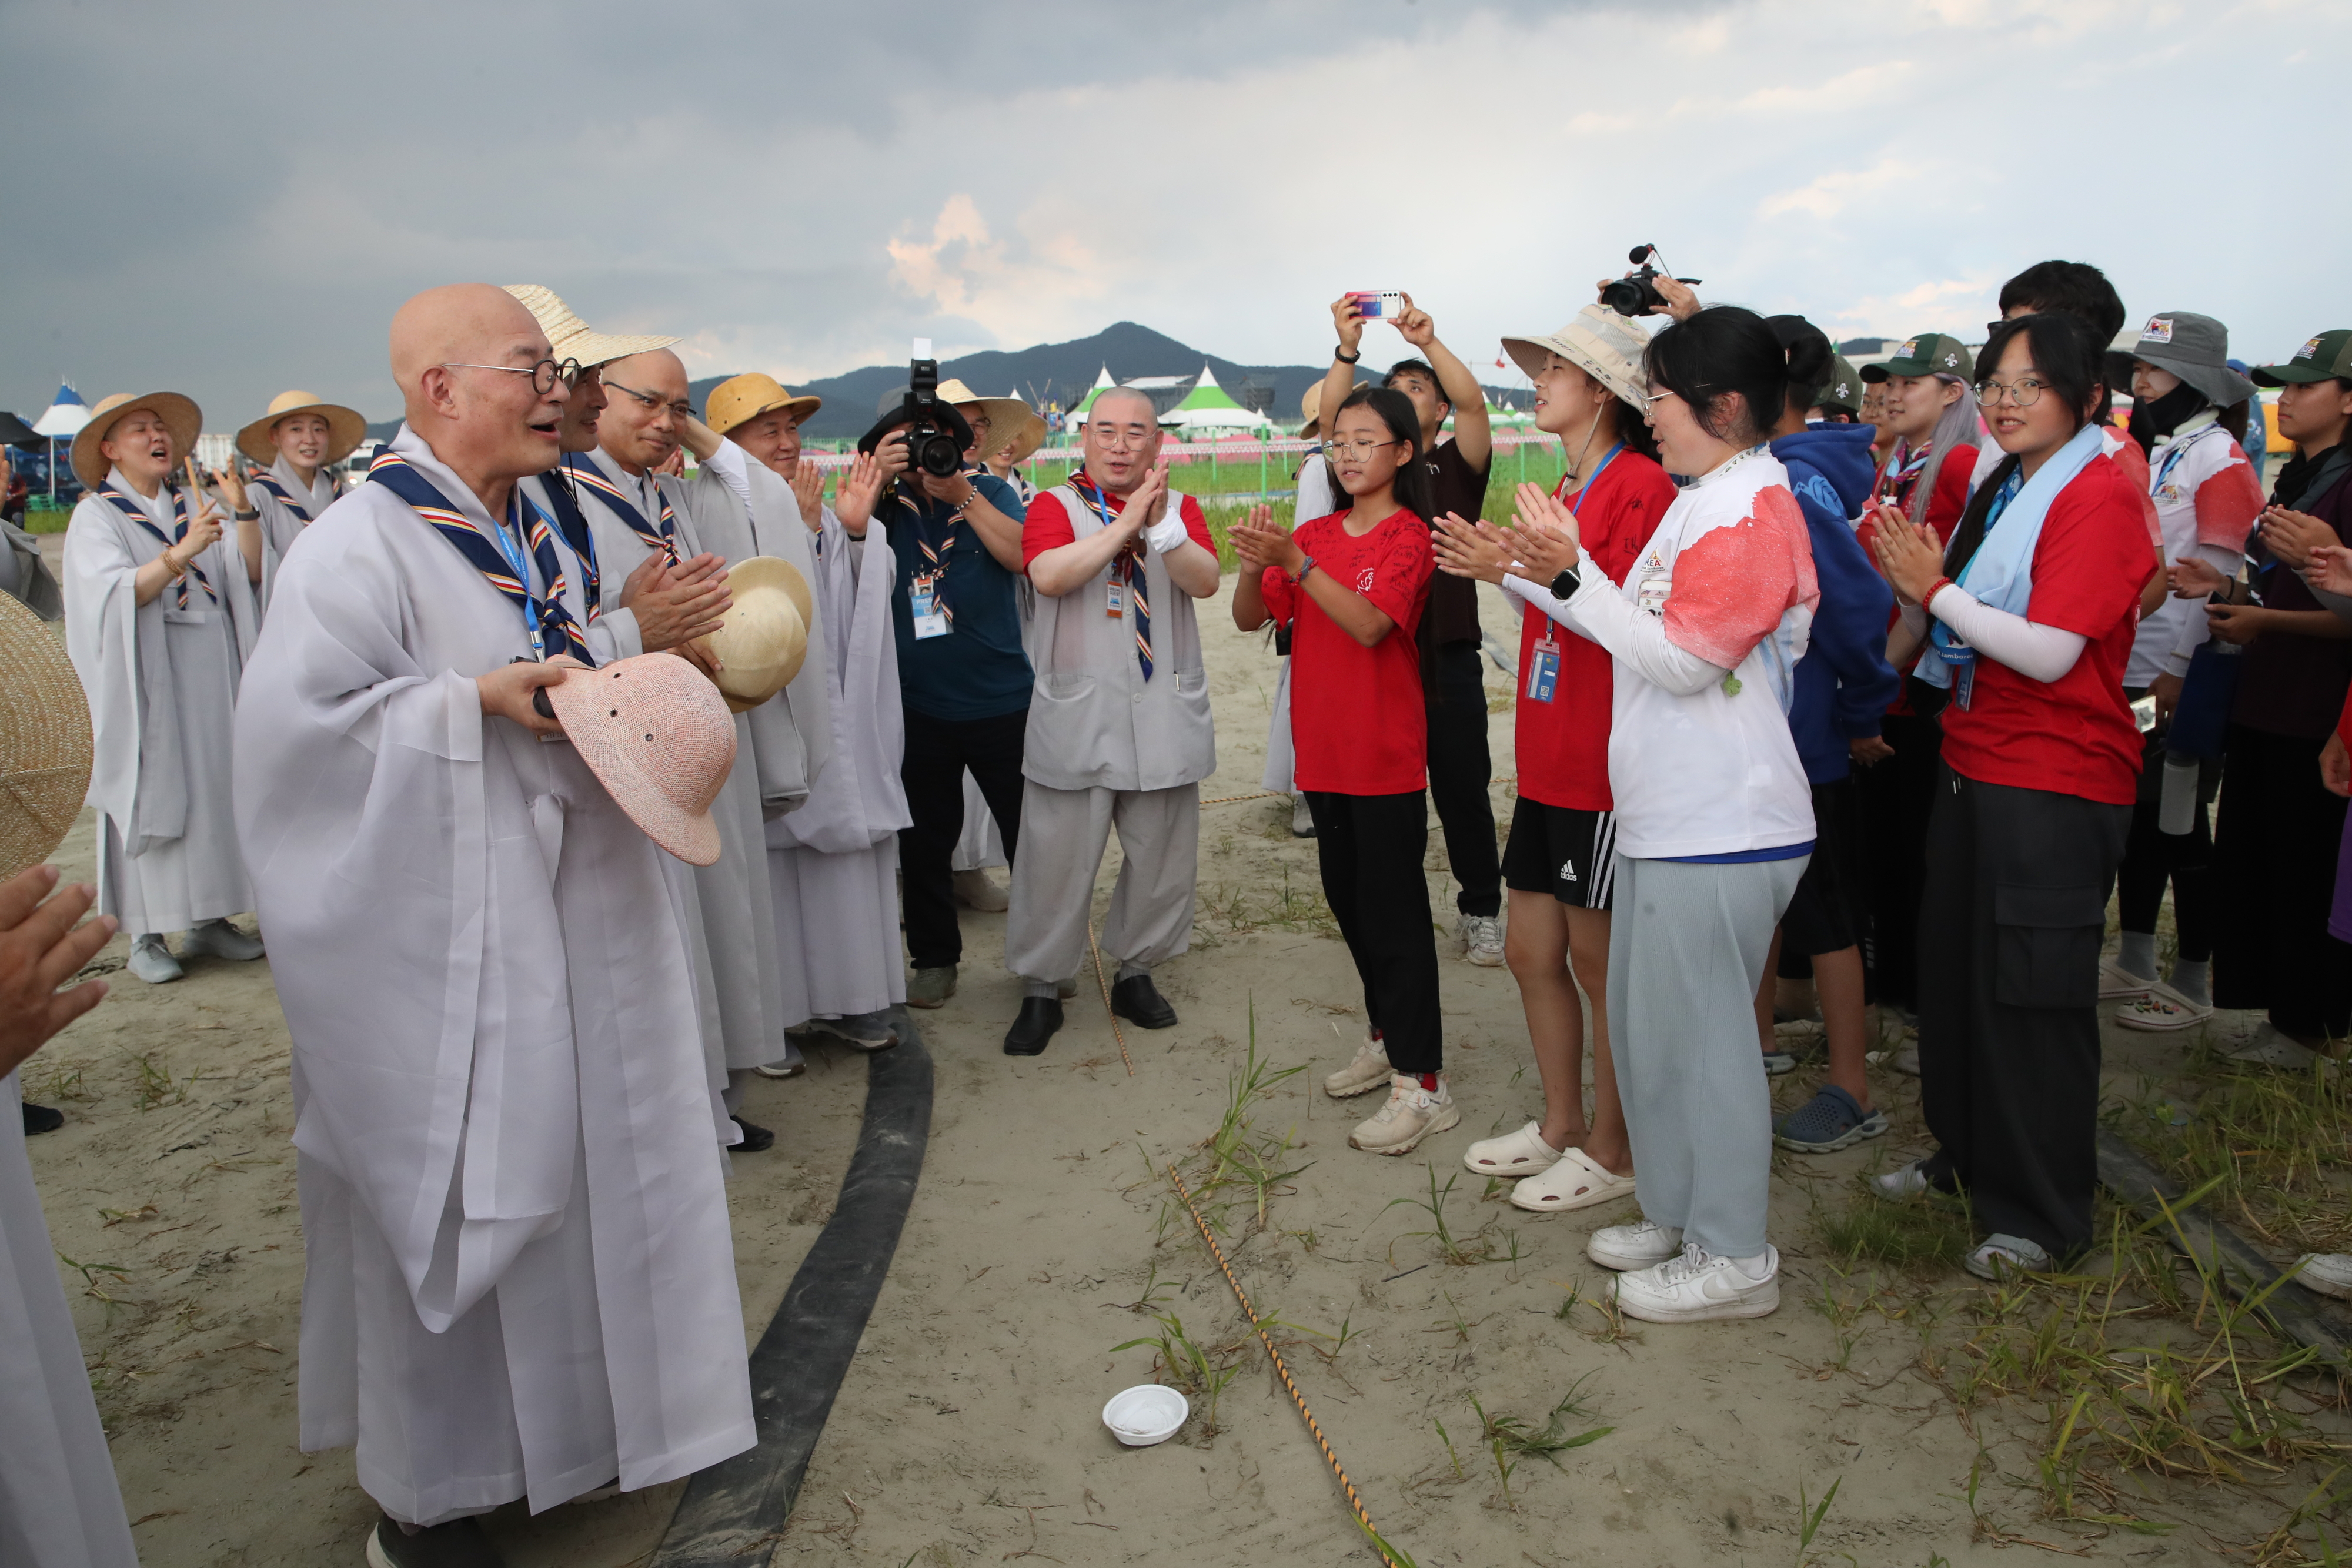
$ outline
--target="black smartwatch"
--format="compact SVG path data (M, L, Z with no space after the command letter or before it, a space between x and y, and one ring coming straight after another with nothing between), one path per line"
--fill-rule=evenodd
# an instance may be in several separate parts
M1580 585L1580 579L1574 566L1557 574L1549 586L1551 593L1556 599L1565 601L1576 592Z

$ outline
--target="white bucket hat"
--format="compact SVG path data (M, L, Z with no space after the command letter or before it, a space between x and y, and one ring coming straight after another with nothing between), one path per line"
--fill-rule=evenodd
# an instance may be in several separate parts
M1532 379L1542 370L1548 353L1577 364L1621 400L1641 410L1647 383L1643 363L1650 338L1634 321L1597 304L1584 307L1574 319L1549 334L1505 337L1501 344L1519 368Z

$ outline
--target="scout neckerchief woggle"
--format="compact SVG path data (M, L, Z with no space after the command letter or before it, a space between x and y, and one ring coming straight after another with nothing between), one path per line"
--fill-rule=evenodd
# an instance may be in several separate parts
M507 524L498 528L495 545L423 474L397 455L387 450L372 464L368 482L383 486L427 521L500 593L521 611L536 659L567 654L593 669L596 663L563 601L564 579L548 521L517 486L510 494ZM531 592L531 565L547 587L544 601ZM527 528L530 563L522 557Z
M661 552L672 567L679 563L675 517L667 497L656 484L656 492L661 499L657 526L648 520L621 488L603 475L593 462L578 455L566 455L562 461L562 472L575 483L595 491L599 497L649 548Z
M1142 535L1139 531L1137 537L1129 540L1112 565L1107 613L1115 618L1122 615L1123 600L1131 600L1137 654L1143 679L1149 683L1154 667ZM1074 477L1073 489L1096 511L1106 529L1111 527L1113 516L1106 493L1084 474Z
M132 497L110 487L100 490L100 497L110 503L168 548L185 539L189 525L185 494L176 486L168 486L172 492L174 521L173 529L168 535ZM217 604L218 597L203 570L192 559L175 584L176 608L185 611L190 605L188 580L192 577L204 591L208 601Z
M1530 700L1549 704L1554 700L1561 656L1557 622L1547 616L1543 636L1536 643L1527 683L1527 695ZM1609 448L1589 478L1580 486L1570 504L1571 518L1580 517L1580 507L1613 459L1624 449L1621 442Z

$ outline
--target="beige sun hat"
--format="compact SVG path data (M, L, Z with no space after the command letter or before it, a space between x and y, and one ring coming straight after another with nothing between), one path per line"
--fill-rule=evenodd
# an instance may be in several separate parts
M235 443L238 450L254 462L266 465L274 463L279 455L271 436L278 423L298 414L317 414L326 418L331 431L324 463L333 465L352 454L365 438L366 422L362 415L348 407L327 403L306 391L288 391L272 399L265 414L238 432Z
M1541 371L1547 353L1555 354L1580 366L1620 399L1638 409L1643 407L1647 383L1643 362L1650 338L1632 319L1597 304L1585 307L1573 320L1549 334L1503 338L1502 345L1520 370L1532 379Z
M722 435L750 420L780 408L790 413L796 422L804 421L823 405L823 398L814 394L795 394L766 374L752 372L731 377L712 389L706 402L704 423L715 433Z
M1320 404L1323 382L1318 382L1308 387L1302 397L1301 409L1304 423L1297 434L1298 438L1311 440L1318 438L1320 433Z
M658 845L687 863L701 866L717 862L720 838L709 808L728 779L736 756L736 727L717 687L693 664L667 652L618 660L599 669L571 668L562 681L544 688L566 737L621 809Z
M768 555L742 559L730 568L726 581L733 601L719 629L703 640L721 666L716 682L730 710L740 713L761 705L791 683L803 666L814 615L813 595L804 576L791 562Z
M89 787L93 765L93 736L87 697L60 641L35 613L8 594L0 594L0 665L8 674L0 684L0 880L47 860L75 824Z
M116 423L131 413L146 409L162 416L173 443L175 466L191 455L202 426L201 410L194 401L175 392L160 392L139 396L119 393L106 396L92 410L90 419L74 439L71 450L71 467L87 487L94 490L102 486L110 465L99 449Z
M509 285L504 289L530 310L551 343L552 355L557 361L574 360L583 368L591 368L638 354L673 346L682 340L675 336L604 334L592 330L553 291L541 285Z
M1026 402L1016 397L984 397L974 392L956 378L940 382L936 392L940 400L966 411L976 409L990 421L989 440L971 455L973 462L983 462L1014 442L1024 431L1025 420L1034 416Z
M1017 434L1010 444L996 455L1010 464L1017 465L1034 455L1043 443L1047 434L1046 423L1042 415L1031 411L1027 414Z

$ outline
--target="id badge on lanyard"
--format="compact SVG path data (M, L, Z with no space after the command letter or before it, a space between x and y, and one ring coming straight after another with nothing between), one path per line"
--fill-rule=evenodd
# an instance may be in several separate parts
M953 630L948 617L939 604L937 596L938 572L916 573L909 580L909 595L914 637L918 642L948 634Z
M1108 617L1115 620L1124 618L1126 598L1125 584L1121 578L1115 573L1108 581L1106 612Z
M1554 702L1561 653L1555 624L1548 619L1544 636L1535 643L1528 666L1526 695L1529 700L1548 704Z
M1969 710L1971 704L1974 669L1977 658L1976 652L1961 643L1937 651L1950 667L1952 703L1963 711Z

